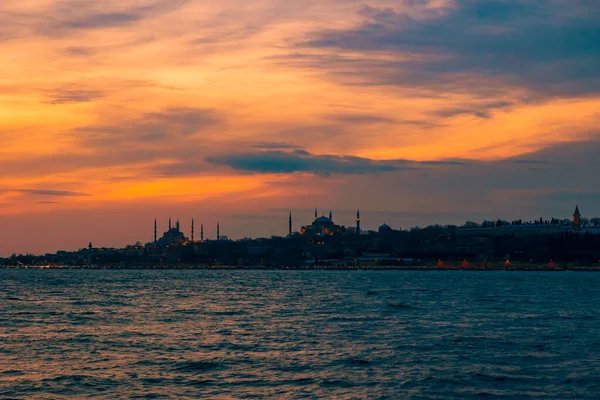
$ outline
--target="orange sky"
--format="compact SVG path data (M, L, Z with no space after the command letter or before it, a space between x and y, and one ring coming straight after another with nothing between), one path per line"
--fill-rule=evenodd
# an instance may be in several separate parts
M586 194L581 199L591 212L600 212L589 186L569 179L553 180L557 173L548 166L543 189L525 183L505 188L501 160L522 158L572 143L596 143L600 106L598 76L586 63L600 59L598 47L585 42L586 26L593 32L597 6L556 1L543 18L524 1L495 0L489 9L467 0L403 1L306 0L298 3L280 0L221 1L187 0L4 0L0 5L0 50L3 56L0 78L0 213L5 233L0 233L0 254L82 247L91 239L99 245L123 245L137 238L148 240L149 228L141 222L157 216L229 221L230 236L282 234L286 224L276 225L286 209L295 209L307 219L313 206L341 209L350 224L352 211L360 206L373 213L373 227L387 220L401 226L419 222L405 216L430 203L429 224L438 214L453 223L469 210L512 216L522 209L569 213L561 201L550 204L530 194L537 189ZM493 186L482 188L487 196L507 189L522 193L495 207L466 206L460 197L471 170L469 162L484 167ZM531 32L518 18L503 18L513 12L528 16L531 24L547 32L548 43L528 42ZM369 181L402 189L402 196L389 203L397 191L366 194L356 188ZM136 221L117 237L97 221L120 222L126 215ZM583 26L583 41L571 43L563 20ZM568 158L562 161L574 168L589 169L591 165ZM242 215L264 215L265 224L236 217ZM444 29L456 33L455 39L445 38ZM102 216L85 223L78 223L91 215ZM445 201L431 195L442 191ZM64 226L50 225L68 219Z

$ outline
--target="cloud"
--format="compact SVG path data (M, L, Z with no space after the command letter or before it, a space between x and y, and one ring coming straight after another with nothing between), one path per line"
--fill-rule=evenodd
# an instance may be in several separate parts
M189 161L179 161L174 163L158 165L152 168L151 173L153 175L164 177L172 177L195 176L200 175L210 170L210 166L205 163L201 162Z
M76 57L86 57L90 56L94 54L94 49L90 47L84 46L68 46L70 47L65 48L65 53L68 55Z
M361 157L328 155L313 155L303 150L291 151L293 152L275 151L268 151L250 152L211 157L205 160L216 165L224 165L239 171L269 174L289 174L298 172L318 175L345 174L369 174L411 169L415 169L407 165L405 161L379 161Z
M548 161L537 160L527 159L514 159L510 160L510 159L507 161L512 162L513 162L517 164L522 164L539 165L543 165L551 163Z
M65 197L74 197L89 196L89 194L79 192L67 191L54 190L38 189L16 189L14 190L10 190L8 191L24 194L39 196Z
M86 0L71 0L67 2L60 2L46 11L51 18L45 18L43 23L39 26L40 33L53 36L58 36L78 30L95 30L128 26L145 19L168 13L181 7L189 0L142 0L137 2L132 6L128 6L123 2L113 2L109 1L95 4Z
M147 113L143 115L138 119L127 121L112 125L95 125L78 128L74 133L86 146L92 147L113 146L131 144L155 143L168 140L184 139L207 129L223 123L221 117L215 110L192 108L171 108L159 112Z
M338 121L343 123L358 124L393 124L397 122L396 120L389 118L381 116L376 115L356 114L352 114L347 113L343 114L333 114L325 115L325 118L328 119Z
M70 88L67 87L46 92L47 99L47 103L57 105L63 104L78 103L89 102L105 96L105 93L99 90L88 89L90 90Z
M513 102L503 101L497 101L493 102L486 102L466 107L446 108L431 112L432 115L444 118L449 118L462 115L472 115L478 118L487 119L492 116L493 111L506 109L513 105Z
M162 16L178 9L186 4L191 0L144 0L128 1L106 0L99 2L84 0L55 1L37 2L42 4L33 4L25 2L9 1L7 6L0 4L0 41L19 39L26 37L37 36L45 38L60 38L72 36L78 33L100 31L113 28L124 28L139 24L145 20Z
M277 150L296 149L299 147L297 146L292 144L280 142L257 142L259 143L254 143L249 146L256 149L267 150Z
M84 16L81 18L71 20L67 20L62 23L63 27L75 29L88 29L107 28L129 24L138 20L141 18L141 14L131 13L107 13L103 14L93 14Z
M167 158L182 161L196 161L212 151L211 146L215 146L215 141L208 137L213 131L217 136L220 131L213 129L226 125L224 118L218 111L210 109L186 108L170 108L159 111L144 114L128 119L121 119L104 116L104 121L110 121L110 124L88 125L73 129L66 135L80 145L80 148L40 155L5 157L0 160L0 170L13 177L39 177L68 172L120 167L135 174L141 173L139 169L149 164L158 165L160 160ZM93 177L97 179L108 180L112 177L103 174ZM121 171L118 176L123 176Z
M330 50L330 61L318 66L308 60L310 65L329 70L339 78L366 85L383 85L416 86L457 91L484 92L502 90L502 83L527 88L539 96L555 96L596 94L600 89L600 41L598 37L600 26L600 5L590 1L557 0L545 2L514 0L457 0L453 7L431 10L416 18L394 9L364 6L357 12L362 22L352 28L315 31L306 41L297 44L297 48ZM349 57L348 52L359 53L362 57Z

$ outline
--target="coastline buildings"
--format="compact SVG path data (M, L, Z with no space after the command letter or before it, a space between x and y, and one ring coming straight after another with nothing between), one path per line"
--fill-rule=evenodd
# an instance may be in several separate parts
M192 217L191 224L191 234L190 238L186 237L181 230L181 226L179 220L177 220L175 226L172 227L171 218L169 218L168 228L159 239L157 236L158 228L156 218L154 221L154 239L151 246L157 247L180 246L190 244L199 243L195 239L195 221ZM220 223L217 223L216 232L216 240L226 239L220 232ZM200 243L205 242L204 229L204 224L201 222L200 229Z
M220 223L216 226L216 240L207 240L204 235L204 223L200 224L200 241L195 240L195 221L191 220L190 239L183 233L179 221L172 225L170 218L168 229L159 237L158 222L154 221L153 241L145 244L139 243L121 248L95 248L90 245L77 251L62 251L42 256L16 256L3 260L13 265L19 263L27 265L113 265L122 267L170 265L182 264L211 266L316 266L414 265L425 262L457 262L465 264L492 261L504 261L546 264L550 261L589 263L600 263L600 218L585 219L577 206L571 220L556 219L527 222L485 221L480 224L469 222L462 227L434 225L406 230L396 230L384 223L376 230L363 230L359 211L356 212L356 227L346 227L335 222L331 211L328 217L315 213L313 221L298 232L293 232L293 217L291 212L281 220L287 223L287 235L267 238L229 240L221 234Z
M155 222L155 245L162 246L172 246L183 245L188 243L188 238L186 238L180 229L180 224L179 219L176 223L175 227L171 227L171 221L169 218L169 228L163 235L160 239L156 240L156 219Z
M553 219L550 221L538 220L529 222L515 221L511 223L492 223L492 226L485 226L470 228L460 228L457 232L459 236L481 236L479 237L509 236L522 237L540 235L551 235L568 233L579 234L600 234L600 226L592 226L588 225L584 226L582 216L577 205L573 214L573 219L569 222L563 220Z
M323 215L319 217L317 209L315 209L314 219L312 223L301 227L300 234L304 236L322 237L329 236L334 236L350 234L361 234L360 223L360 211L357 210L356 229L349 229L342 225L335 224L333 220L332 211L329 212L329 218ZM291 229L291 213L290 215L290 231Z
M539 220L528 222L518 221L508 222L499 220L495 222L488 221L481 224L476 224L472 227L467 224L462 227L456 227L455 234L457 238L478 238L509 237L522 238L534 236L542 236L559 235L567 233L583 235L587 234L600 235L600 221L592 219L593 224L587 219L583 217L577 205L570 221L565 220L553 219L549 221ZM332 210L327 216L323 215L319 216L318 210L315 208L313 221L309 224L301 226L299 232L293 232L293 216L290 210L287 220L287 238L302 237L317 243L336 237L371 235L376 234L385 236L404 231L394 229L384 222L376 231L362 231L360 210L356 211L355 227L347 227L334 222ZM200 244L206 242L204 234L204 223L200 227L200 241L195 240L195 227L193 218L191 224L191 240L182 233L179 220L172 226L169 218L169 229L158 239L157 234L157 222L155 218L154 225L154 247L182 246L189 244ZM220 223L216 225L216 241L229 240L221 235Z

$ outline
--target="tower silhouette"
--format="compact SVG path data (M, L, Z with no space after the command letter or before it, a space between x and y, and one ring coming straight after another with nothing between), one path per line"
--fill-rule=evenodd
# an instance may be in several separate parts
M169 222L168 227L170 231L172 228L171 217L169 217Z
M157 220L155 217L154 226L154 243L158 242L157 241Z
M204 240L204 234L203 223L201 223L201 238L200 238L203 243Z
M191 228L191 240L193 244L194 241L194 220L192 217Z
M289 214L288 229L288 233L290 237L292 234L292 215L291 210Z
M576 205L576 207L575 211L573 215L573 226L578 228L581 227L581 213L580 213L578 205Z
M217 227L217 241L220 240L220 225L218 222Z
M329 218L331 221L332 219L332 212L330 209Z
M314 215L315 221L318 217L318 213L317 208L315 208L315 213Z
M356 232L359 236L361 233L361 225L360 216L360 212L361 211L357 210L356 221Z

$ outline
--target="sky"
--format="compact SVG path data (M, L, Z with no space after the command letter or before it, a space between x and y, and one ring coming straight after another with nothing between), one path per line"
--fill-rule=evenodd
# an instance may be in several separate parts
M92 245L111 247L152 240L154 218L158 219L159 231L166 231L168 218L180 219L183 231L189 231L191 219L204 224L207 237L214 237L218 221L224 234L232 238L286 235L288 213L292 210L295 230L311 222L315 207L339 224L353 225L355 211L360 207L363 228L374 229L385 222L396 229L433 224L460 224L467 220L570 217L577 203L585 217L600 215L600 156L600 3L594 0L219 0L2 0L0 10L0 255L71 250Z

